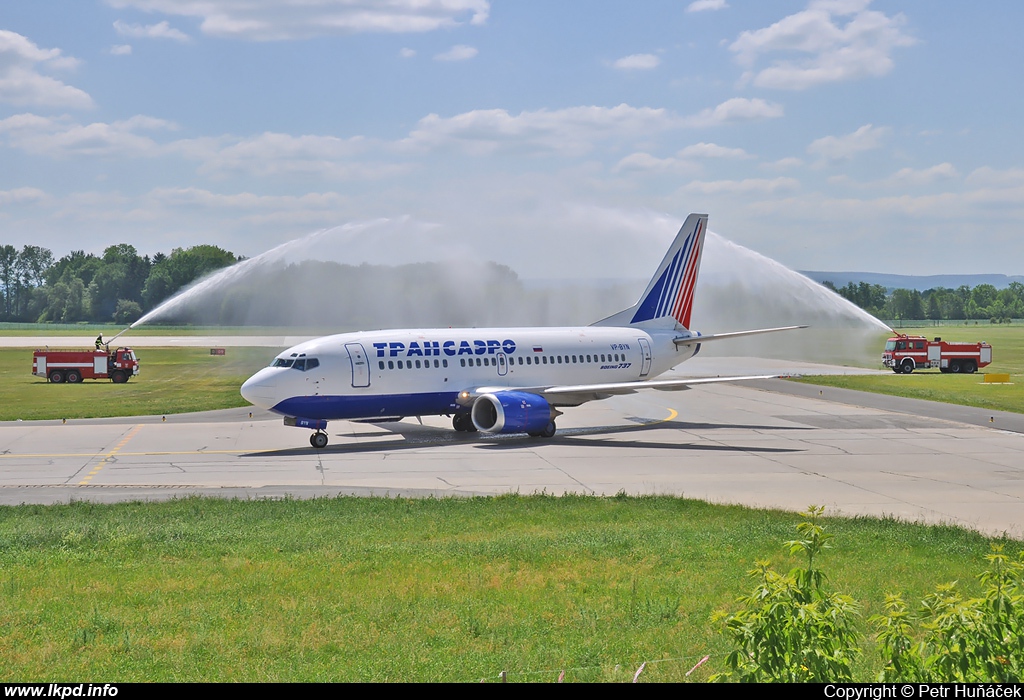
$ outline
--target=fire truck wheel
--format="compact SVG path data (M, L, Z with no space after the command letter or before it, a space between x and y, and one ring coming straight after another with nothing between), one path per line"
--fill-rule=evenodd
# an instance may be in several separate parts
M977 369L975 364L971 361L968 361L963 364L963 372L970 374L974 373Z
M905 360L901 365L903 374L911 374L914 370L914 366L913 362L909 360Z
M71 370L67 372L66 379L67 383L78 383L82 380L80 375L77 371Z
M62 372L58 371L54 371L49 374L49 381L52 383L62 383L64 380L64 376Z
M961 373L961 366L958 360L950 363L949 368L950 373Z
M127 380L127 376L124 371L117 370L111 375L111 379L113 383L125 383Z

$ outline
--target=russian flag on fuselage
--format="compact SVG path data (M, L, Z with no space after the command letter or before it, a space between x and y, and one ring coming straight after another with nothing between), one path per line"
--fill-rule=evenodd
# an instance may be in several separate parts
M675 251L670 250L662 264L663 269L656 282L638 306L631 323L635 323L670 316L685 328L689 328L692 311L693 299L706 227L706 217L699 217L691 233L685 237Z

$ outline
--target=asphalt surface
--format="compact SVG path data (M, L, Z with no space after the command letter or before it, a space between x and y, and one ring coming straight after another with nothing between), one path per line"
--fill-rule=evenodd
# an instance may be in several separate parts
M330 445L320 452L309 447L307 430L284 427L279 417L245 409L162 417L0 423L0 504L167 499L192 494L239 498L332 496L337 494L427 496L518 493L673 494L716 502L799 510L816 503L835 513L896 517L913 521L959 524L988 533L1024 537L1024 438L1020 416L771 380L740 384L715 384L678 392L649 391L567 409L554 439L455 433L443 416L378 425L336 422L329 425ZM737 375L772 361L732 362Z

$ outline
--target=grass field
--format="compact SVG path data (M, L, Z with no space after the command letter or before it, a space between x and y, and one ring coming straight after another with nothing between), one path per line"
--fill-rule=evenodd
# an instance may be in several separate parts
M331 329L307 327L245 326L182 326L145 324L129 331L118 339L118 344L131 344L132 336L203 335L256 336L318 336L343 332L354 329ZM125 329L111 324L52 324L0 323L0 337L80 336L91 340L101 333L108 339L113 337Z
M226 356L211 356L206 348L145 348L137 350L141 374L124 385L104 380L86 380L79 384L53 384L31 374L32 350L24 348L0 348L0 420L21 420L168 414L236 407L248 405L239 394L240 385L259 368L268 365L276 351L270 348L228 348Z
M0 507L0 666L4 680L205 681L476 681L508 671L510 681L554 681L562 668L570 681L626 681L643 660L648 662L643 681L678 681L706 653L712 658L688 679L700 681L723 669L727 641L708 620L715 608L735 609L735 598L753 587L746 574L757 559L771 558L782 571L796 564L780 543L793 538L799 515L717 506L672 497L510 497L422 500L359 498L244 502L193 498L153 504ZM873 519L826 519L836 545L821 562L834 587L862 602L862 621L880 610L886 592L903 591L908 601L917 601L938 583L956 580L973 593L990 544L982 536L954 528L917 526ZM870 681L879 667L868 638L857 676ZM1015 556L1021 544L1009 541L1007 551Z
M901 329L903 333L971 342L985 340L993 345L993 363L980 372L1005 373L1011 374L1011 384L984 384L982 374L968 375L943 374L936 370L916 371L910 375L887 373L883 375L851 376L812 376L795 380L806 383L867 391L885 394L1000 410L1024 413L1024 325L1011 326L983 324L978 326L910 328ZM883 352L879 346L878 357Z

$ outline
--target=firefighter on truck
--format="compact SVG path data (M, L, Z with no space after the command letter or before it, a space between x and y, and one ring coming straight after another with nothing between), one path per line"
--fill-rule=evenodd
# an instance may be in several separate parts
M939 336L931 340L921 336L914 336L899 334L887 340L882 357L882 363L894 372L908 374L917 369L937 368L943 373L972 373L990 364L992 360L992 346L984 341L975 343L943 341Z

